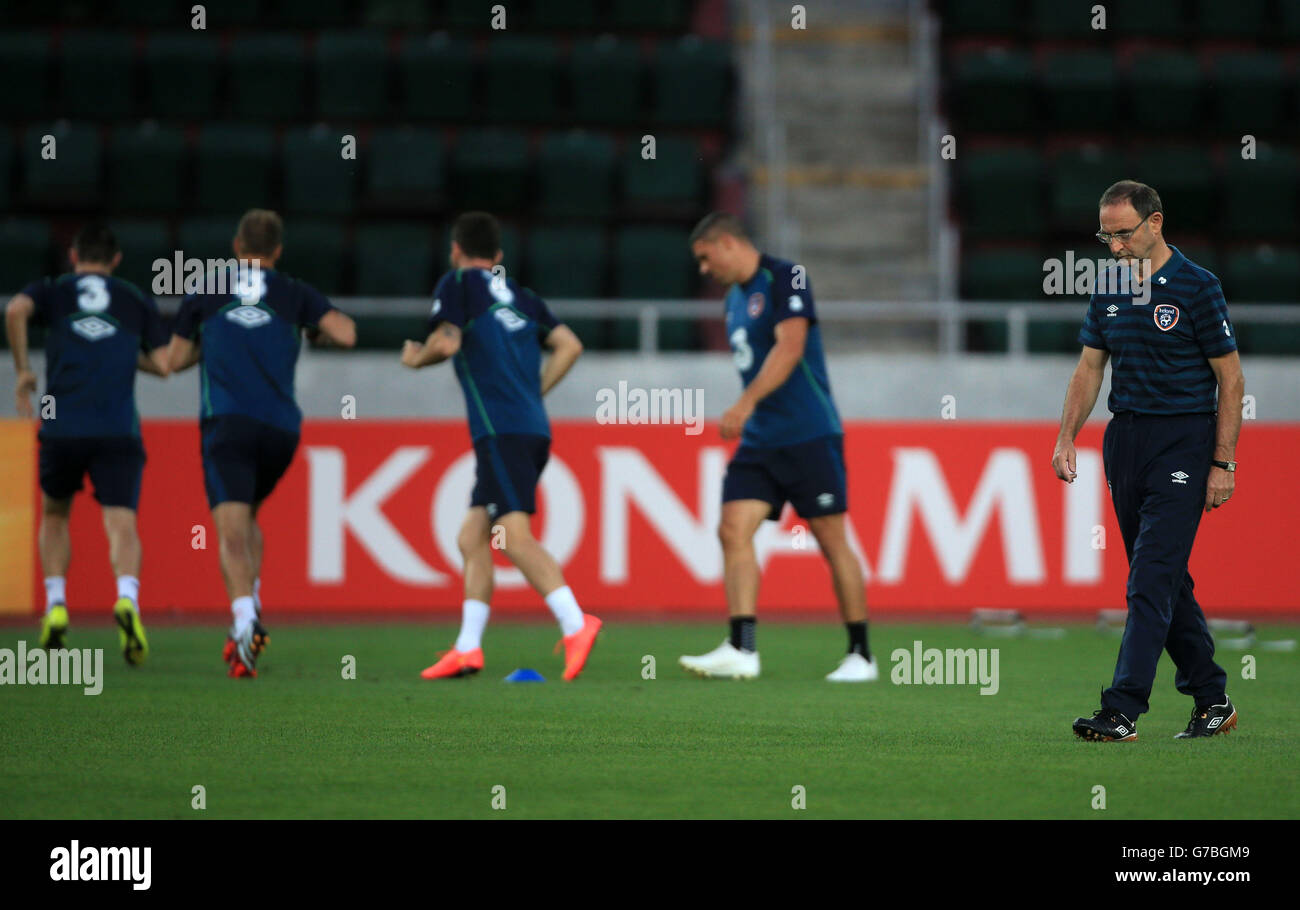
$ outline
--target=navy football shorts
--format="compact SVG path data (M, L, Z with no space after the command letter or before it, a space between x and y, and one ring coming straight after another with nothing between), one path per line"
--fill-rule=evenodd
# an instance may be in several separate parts
M767 447L739 446L728 466L723 485L723 502L751 499L767 502L771 507L768 520L778 520L786 501L790 502L799 516L804 519L842 513L847 510L847 487L842 435L832 435L788 446Z
M146 457L141 438L134 436L90 437L42 437L39 446L39 480L42 491L52 499L67 500L81 489L84 475L89 473L94 489L94 497L103 506L137 508Z
M258 504L269 495L292 462L299 440L298 434L240 415L219 415L201 420L201 446L205 485L210 508L224 502Z
M476 455L476 481L471 496L471 507L481 506L486 508L490 519L518 510L532 515L535 511L535 488L549 457L550 438L528 434L506 434L483 437L473 442Z

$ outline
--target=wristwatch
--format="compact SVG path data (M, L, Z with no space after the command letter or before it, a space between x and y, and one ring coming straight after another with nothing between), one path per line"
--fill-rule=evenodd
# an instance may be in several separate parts
M1234 474L1238 463L1234 461L1224 461L1212 460L1211 464L1222 469Z

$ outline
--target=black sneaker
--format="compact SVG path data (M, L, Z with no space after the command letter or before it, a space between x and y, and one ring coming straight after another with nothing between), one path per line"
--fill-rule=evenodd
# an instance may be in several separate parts
M1227 734L1236 728L1238 720L1237 712L1230 699L1225 696L1224 704L1194 708L1187 726L1183 732L1176 734L1175 738L1188 738L1207 737L1218 734Z
M1078 717L1072 724L1075 735L1085 740L1097 742L1110 742L1114 741L1127 742L1136 741L1138 737L1134 724L1123 714L1112 709L1102 708L1094 712L1091 718Z

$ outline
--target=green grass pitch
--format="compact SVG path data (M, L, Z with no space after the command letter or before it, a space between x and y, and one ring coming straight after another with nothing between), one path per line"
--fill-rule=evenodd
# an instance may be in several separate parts
M833 685L822 680L840 657L844 634L837 624L759 624L763 677L746 683L686 677L675 659L713 648L723 637L723 622L660 625L609 622L580 681L562 684L554 625L497 622L487 630L485 673L462 681L424 682L417 675L455 635L450 625L387 624L318 626L270 623L272 639L255 682L228 680L219 658L223 628L162 625L149 630L153 655L140 670L124 666L111 626L79 627L74 614L70 646L105 648L104 692L91 698L72 686L0 686L0 818L54 818L1271 818L1300 816L1295 706L1300 703L1300 653L1219 651L1241 722L1233 734L1189 742L1171 739L1185 724L1192 704L1174 690L1172 662L1163 657L1151 711L1140 720L1135 744L1088 744L1070 735L1073 716L1090 713L1113 668L1118 641L1074 625L1061 641L978 637L962 626L874 624L871 641L883 678L870 685ZM981 696L977 686L895 685L889 679L891 651L920 639L927 648L999 648L1000 692ZM506 685L502 678L517 666L539 669L547 683ZM36 638L11 625L0 633L0 648ZM1296 627L1261 629L1261 638L1296 637ZM1242 656L1256 657L1256 679L1242 679ZM342 678L343 656L356 657L356 680ZM205 789L206 810L191 808L196 784ZM1106 808L1092 809L1096 785L1105 786ZM655 657L655 679L642 678L645 655ZM497 786L505 788L505 809L491 806ZM807 808L793 809L795 787L802 787Z

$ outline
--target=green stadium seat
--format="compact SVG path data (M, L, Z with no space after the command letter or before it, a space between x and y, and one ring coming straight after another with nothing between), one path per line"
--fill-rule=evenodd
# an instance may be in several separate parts
M4 295L6 299L21 290L30 282L54 273L59 267L53 263L51 236L48 224L43 220L23 218L8 218L0 221L0 295Z
M1248 52L1224 53L1215 59L1210 84L1217 122L1221 128L1241 134L1273 129L1284 120L1288 87L1281 53L1255 49Z
M597 38L576 43L570 55L569 76L573 105L574 121L606 124L623 124L644 117L643 84L643 69L639 47L629 41L621 41L610 35L604 35Z
M658 0L648 3L643 0L613 0L611 12L613 25L616 30L638 30L642 29L678 32L685 30L688 24L689 9L686 0Z
M219 75L219 38L204 32L162 32L150 35L143 55L146 84L147 113L152 117L200 120L210 117L215 110Z
M526 200L530 162L528 142L524 134L517 131L490 128L463 131L452 154L452 193L456 206L461 209L481 209L497 212L515 211L523 207Z
M53 205L74 205L83 210L98 202L101 194L101 141L98 129L83 123L70 124L66 120L53 124L31 126L25 133L22 147L24 198L29 202ZM47 147L43 139L52 135L55 158L42 158L42 150Z
M301 279L328 296L341 295L345 289L344 280L346 257L345 233L342 224L314 218L291 221L287 226L284 241L284 252L277 266L293 277Z
M1212 228L1217 217L1217 187L1214 163L1208 151L1199 146L1187 145L1142 147L1134 156L1134 166L1129 172L1130 177L1155 187L1161 196L1167 228L1178 232L1208 230Z
M132 68L133 53L132 38L126 33L96 32L70 32L63 35L60 50L60 61L62 92L59 112L65 116L101 119L124 117L131 113L133 97Z
M383 33L371 30L339 30L320 33L315 48L315 61L317 85L317 111L324 118L356 117L381 118L388 110L388 96L385 78L387 58Z
M378 129L373 134L365 154L369 163L367 175L367 196L373 204L390 208L430 208L440 202L444 188L445 154L440 134L432 128L399 127Z
M1022 236L1027 232L1041 229L1046 220L1044 204L1043 181L1045 169L1041 154L1034 149L1025 147L1001 147L987 150L973 149L958 155L958 197L962 231L971 236Z
M1037 124L1033 66L1030 56L1026 52L998 47L993 47L961 54L953 61L949 108L955 121L966 131L987 131L1027 130Z
M123 255L122 261L115 274L135 284L144 291L153 294L154 262L161 259L171 262L174 258L175 250L167 223L162 220L113 220L109 225L117 239Z
M1021 12L1019 0L984 0L976 5L966 0L944 0L939 4L941 27L944 39L976 35L992 35L1005 38L1019 35L1024 29L1024 18Z
M357 294L364 296L402 296L421 297L430 295L433 289L435 260L431 232L425 225L383 224L360 227L356 233L357 279Z
M1284 2L1279 4L1281 16L1281 22L1279 34L1282 39L1288 42L1300 41L1300 4Z
M1193 54L1179 51L1153 50L1135 54L1122 91L1125 99L1123 107L1126 120L1142 123L1147 130L1194 130L1202 127L1202 107L1204 79L1200 64Z
M1219 0L1195 0L1194 11L1195 25L1203 39L1235 38L1250 39L1263 39L1270 35L1274 28L1269 15L1270 0L1232 0L1231 4ZM1279 4L1283 7L1294 4L1287 0Z
M961 266L961 295L963 299L978 300L1043 302L1044 258L1039 250L1024 248L1011 249L975 250L964 253Z
M1294 357L1300 354L1300 326L1288 323L1242 323L1238 322L1233 325L1240 351L1245 357L1264 356L1281 356Z
M1045 107L1051 122L1061 129L1110 130L1119 114L1118 97L1118 76L1113 56L1107 51L1096 50L1059 51L1047 57L1044 63L1042 82Z
M1065 0L1031 0L1029 11L1029 21L1031 30L1036 38L1057 38L1086 39L1095 37L1100 33L1092 28L1094 3ZM982 15L985 3L976 4Z
M15 154L13 133L6 127L0 127L0 211L10 210L11 203L11 189L13 182Z
M1182 0L1111 0L1105 4L1108 12L1107 34L1126 38L1134 36L1170 38L1177 38L1183 35L1186 26Z
M1221 227L1235 238L1259 237L1273 240L1294 237L1297 231L1296 217L1298 193L1297 158L1294 152L1260 143L1257 148L1255 160L1242 160L1237 145L1229 146L1225 155L1224 178L1224 219Z
M1068 305L1062 300L1062 317L1060 321L1031 320L1026 327L1026 345L1029 353L1077 353L1081 347L1078 341L1078 332L1083 320L1084 301L1080 304Z
M405 112L410 117L443 121L465 120L470 116L474 99L472 94L474 71L470 46L466 41L450 38L445 32L427 36L408 35L403 44L397 61Z
M610 137L574 130L549 133L542 141L538 156L538 176L539 190L537 208L546 217L574 217L597 218L607 216L612 209L615 162L614 146Z
M21 91L8 90L0 93L0 117L9 120L49 115L51 90L49 77L50 39L48 31L0 31L0 86L23 86Z
M692 292L692 265L687 241L690 232L674 228L642 226L624 228L617 233L614 256L615 264L614 284L615 296L627 299L643 298L666 299L688 298Z
M732 114L727 102L730 68L730 46L721 42L701 40L698 36L689 35L677 40L659 42L652 64L654 94L654 115L660 123L699 126L722 126Z
M607 265L606 235L600 226L537 227L530 233L525 277L529 285L545 298L596 298L604 296Z
M269 14L271 19L280 26L292 28L311 28L334 27L345 25L349 22L349 3L345 0L271 0ZM403 5L394 0L373 0L365 5L366 24L401 25L416 26L423 22L407 19L390 22L375 19L384 10ZM421 8L425 5L421 0L405 4Z
M1300 300L1300 252L1293 248L1278 248L1267 244L1256 249L1234 252L1227 257L1221 279L1225 296L1230 305L1234 303L1285 303L1293 305Z
M350 214L354 204L354 192L359 165L357 159L343 159L342 154L342 136L347 131L318 124L311 127L297 128L287 131L284 138L283 161L285 210L289 214Z
M228 215L224 216L208 216L189 218L181 222L177 235L177 247L185 259L218 259L222 260L233 258L234 254L232 245L238 224L239 215Z
M1087 145L1062 152L1049 163L1049 207L1053 226L1063 231L1082 236L1095 233L1098 229L1098 203L1103 192L1115 182L1127 177L1127 164L1123 155L1111 148L1094 145Z
M428 25L429 19L428 4L423 0L372 0L362 5L362 15L364 24L373 27L410 29L415 28L422 28Z
M109 204L114 213L148 212L168 212L180 209L185 201L184 163L186 151L183 134L179 129L159 126L154 120L136 126L120 126L113 131L108 149L108 179L107 188Z
M502 3L502 0L445 0L443 21L451 28L460 31L475 31L480 32L492 30L495 19L492 7L499 5L506 7L505 29L514 29L528 23L519 3ZM498 29L494 34L500 34Z
M554 118L557 104L559 76L559 57L556 45L550 39L537 37L519 37L503 34L492 37L488 42L485 63L485 115L490 122L545 121Z
M704 167L698 145L691 139L664 135L656 137L654 158L643 158L643 145L638 135L630 138L621 159L620 170L625 205L634 211L662 214L698 209L704 194Z
M196 203L200 210L241 213L251 207L274 208L274 202L271 196L271 174L273 163L273 139L271 129L247 125L212 124L202 128L197 140Z
M207 4L207 25L209 29L220 29L232 26L250 26L262 24L261 0L221 0L221 2ZM182 2L182 9L186 12L184 22L188 25L190 8L194 4Z
M597 25L597 0L545 0L545 2L534 3L530 17L530 25L535 28L546 30L591 29Z
M229 56L229 85L231 109L235 116L272 119L301 117L306 106L306 81L307 65L303 40L298 34L254 34L238 36L231 41Z

